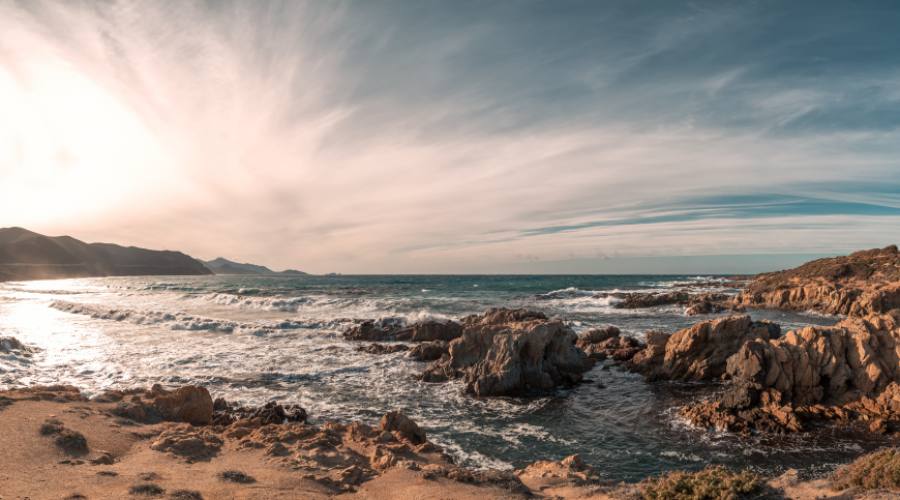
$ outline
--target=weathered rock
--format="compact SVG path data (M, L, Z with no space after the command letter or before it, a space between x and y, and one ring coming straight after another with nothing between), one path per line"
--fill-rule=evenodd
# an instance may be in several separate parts
M396 332L395 336L397 340L414 342L441 341L449 342L459 337L462 333L462 325L454 321L426 320L415 323Z
M416 423L399 411L390 411L381 418L380 426L383 431L394 432L414 444L421 444L426 442L426 434Z
M156 451L167 452L192 461L208 460L217 455L223 444L222 438L207 430L186 425L180 425L163 431L151 444L150 448Z
M444 355L449 353L449 343L445 341L437 340L439 341L423 342L410 349L407 355L410 358L417 361L434 361L439 359Z
M131 396L129 400L121 402L115 410L116 414L138 421L147 422L169 421L190 423L196 425L204 425L212 422L213 410L213 401L209 393L205 388L197 386L183 386L173 391L169 391L156 384L149 391Z
M651 379L663 379L697 381L709 381L719 379L726 372L726 360L739 350L746 342L757 339L766 340L777 337L781 333L778 325L768 322L753 322L747 314L703 321L673 334L666 340L662 362L656 366L644 365L643 370Z
M400 318L382 318L378 320L367 320L351 327L343 333L344 338L348 340L381 341L396 340L395 335L397 331L406 326L404 320Z
M599 483L600 478L593 468L583 462L579 455L571 455L559 461L537 461L522 469L516 471L516 474L525 485L534 490L538 491L552 487L567 486L571 485L580 486Z
M815 260L790 270L758 275L737 300L745 306L797 310L814 310L822 313L860 316L883 313L900 307L900 254L896 245L884 248L856 252L847 256Z
M621 295L621 300L614 304L614 308L625 309L645 308L676 304L685 304L690 301L691 297L690 293L683 291L672 291L670 292L640 292L626 293Z
M292 422L305 422L308 416L306 410L298 405L284 405L271 401L260 407L241 406L228 402L221 398L217 398L214 403L213 423L220 425L228 425L239 420L245 421L250 425L256 426Z
M808 327L790 332L779 338L766 340L762 338L748 342L727 361L726 376L732 382L717 400L695 404L682 411L685 416L698 424L741 430L755 429L793 431L802 429L804 420L826 419L849 420L857 418L884 420L877 429L892 429L900 420L900 311L885 315L846 319L832 327Z
M608 326L604 328L589 330L581 335L576 342L576 346L584 351L593 360L603 360L609 358L619 361L628 361L645 347L635 338L622 335L619 329L614 326Z
M348 329L342 336L349 340L386 341L400 341L419 342L440 340L445 341L450 341L460 336L462 331L462 325L453 321L433 320L435 319L421 321L408 325L401 318L384 318L377 320L367 320Z
M360 346L356 348L357 351L377 355L391 354L399 352L408 351L409 347L403 344L384 344L374 343L364 346Z
M546 390L562 385L571 385L581 380L583 372L590 368L591 362L582 351L575 347L576 334L560 321L546 319L543 314L520 310L493 309L480 316L469 316L463 322L464 328L462 336L449 344L449 355L431 364L422 376L425 381L443 381L453 378L464 378L467 392L480 396L514 395Z

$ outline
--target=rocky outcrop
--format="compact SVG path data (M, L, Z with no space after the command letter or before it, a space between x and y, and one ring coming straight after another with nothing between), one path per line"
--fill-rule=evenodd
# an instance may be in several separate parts
M900 319L900 312L847 319L831 327L808 327L790 332L777 339L758 339L746 343L727 361L726 376L732 382L717 400L701 402L683 410L683 416L700 425L742 431L757 429L781 431L802 430L803 422L812 419L864 420L875 422L874 429L891 430L900 422Z
M729 310L741 310L740 306L734 302L734 296L722 293L698 293L686 290L676 290L663 292L635 292L611 294L611 296L621 299L612 306L621 309L632 309L656 307L671 305L680 305L685 306L685 315L711 314Z
M600 361L608 358L618 361L628 361L643 348L643 344L633 337L622 335L618 328L610 325L604 328L589 330L580 335L576 343L577 347L581 349L592 359Z
M559 320L547 320L543 314L525 310L492 309L481 315L464 318L462 336L449 344L449 353L429 366L423 374L423 381L439 382L457 378L464 378L467 392L480 396L516 395L548 390L558 386L571 385L580 381L583 373L591 367L591 362L583 352L575 346L577 335Z
M383 318L378 320L368 320L353 326L343 333L343 337L348 340L421 342L432 341L449 341L459 337L462 332L462 325L453 321L427 320L417 322L407 326L405 321L399 318Z
M414 422L401 412L397 411L391 411L384 415L380 422L380 426L383 431L396 433L400 437L416 445L425 443L427 439L424 431Z
M726 373L726 361L747 342L752 340L777 338L781 332L778 325L768 322L753 322L749 315L737 315L699 322L688 328L680 330L664 340L662 360L658 364L653 362L659 359L658 350L631 364L653 379L660 379L694 381L711 381L719 379ZM657 349L662 342L661 336L653 347Z
M374 343L363 346L356 347L356 351L369 353L370 354L381 355L407 351L409 350L409 347L403 344L385 344Z
M418 361L434 361L439 359L444 355L449 353L449 343L445 341L439 341L424 342L417 344L410 349L407 355L409 358Z
M626 367L643 374L651 380L711 381L721 379L725 373L727 360L749 340L777 338L780 332L779 326L768 322L755 322L746 314L703 321L672 334L654 331L647 332L643 343L632 337L623 335L615 326L591 330L581 335L577 345L593 358L600 360L608 358L625 363Z
M247 421L257 425L281 424L287 422L305 422L308 415L306 410L299 405L288 404L284 405L271 401L260 407L243 406L231 403L222 398L217 398L213 404L213 413L212 422L217 425L228 425L240 420Z
M809 310L830 314L861 316L884 313L900 307L900 251L893 245L885 248L856 252L847 256L815 260L790 270L758 275L740 296L737 302L748 307L762 307L805 311Z
M184 422L196 425L203 425L211 423L213 415L213 401L209 393L205 388L197 386L184 386L172 391L167 390L156 384L149 391L133 394L124 401L120 402L114 411L118 415L142 422L156 422L163 421Z

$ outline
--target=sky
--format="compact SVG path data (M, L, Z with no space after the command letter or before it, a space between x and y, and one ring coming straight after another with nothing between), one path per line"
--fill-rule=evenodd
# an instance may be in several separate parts
M0 0L0 226L22 226L42 233L185 252L202 259L218 257L320 273L517 273L752 272L788 267L810 258L899 243L900 223L900 6L897 2L749 1L363 1L57 2Z

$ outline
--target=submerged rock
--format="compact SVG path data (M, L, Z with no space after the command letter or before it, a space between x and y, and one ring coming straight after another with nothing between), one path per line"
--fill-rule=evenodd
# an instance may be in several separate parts
M382 344L374 343L364 346L360 346L356 348L357 351L377 355L392 354L394 353L408 351L409 347L403 344Z
M453 321L432 320L434 319L420 321L407 326L401 318L384 318L377 320L368 320L353 326L342 334L348 340L387 341L406 341L410 342L441 341L450 341L460 336L462 331L462 325Z
M457 378L465 379L467 392L480 396L516 395L551 389L558 386L571 385L580 381L583 373L590 368L591 362L583 352L575 346L577 335L560 321L547 319L543 314L525 310L492 309L481 315L464 318L462 336L449 344L449 353L429 366L423 375L423 380L437 382Z
M438 341L424 342L418 344L409 350L407 356L412 359L418 361L434 361L439 359L444 355L449 353L449 342L439 340Z

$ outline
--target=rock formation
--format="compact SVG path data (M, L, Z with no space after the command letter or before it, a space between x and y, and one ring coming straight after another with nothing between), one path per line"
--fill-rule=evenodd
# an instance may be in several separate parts
M416 345L410 349L407 355L409 358L418 361L434 361L439 359L444 355L449 353L449 343L438 339L437 341L423 342Z
M750 340L777 338L781 330L777 325L767 322L753 322L747 314L702 321L670 335L665 333L652 331L646 333L646 342L642 343L634 338L622 335L618 328L612 326L588 331L579 338L578 346L595 359L611 359L625 363L628 368L646 375L648 379L655 380L711 381L720 379L726 372L726 360Z
M900 310L888 314L846 319L832 327L807 327L774 339L761 338L747 342L728 361L725 375L731 383L718 399L699 403L685 409L682 413L696 424L739 431L758 429L785 431L801 430L803 421L820 418L846 420L857 418L873 422L873 430L896 429L900 421Z
M450 341L460 336L462 331L462 325L453 321L428 320L420 321L407 326L401 318L383 318L378 320L368 320L354 326L344 332L343 336L348 340L424 342L429 341Z
M197 386L183 386L173 391L169 391L156 384L149 391L133 393L125 399L126 393L109 392L101 396L101 400L113 400L117 397L125 400L120 402L115 411L118 415L142 422L154 422L163 421L184 422L196 425L203 425L211 423L213 415L213 401L209 393L205 388Z
M900 308L900 254L896 246L856 252L847 256L815 260L793 269L758 275L738 298L740 304L750 307L762 307L805 311L811 310L823 313L860 316L883 313L895 308Z
M449 353L430 365L423 374L423 381L438 382L458 378L464 379L467 392L480 396L514 395L547 390L562 385L570 385L580 381L583 373L590 368L591 362L575 344L578 336L559 320L548 320L543 314L525 310L492 309L481 315L469 316L463 320L463 335L449 344Z

